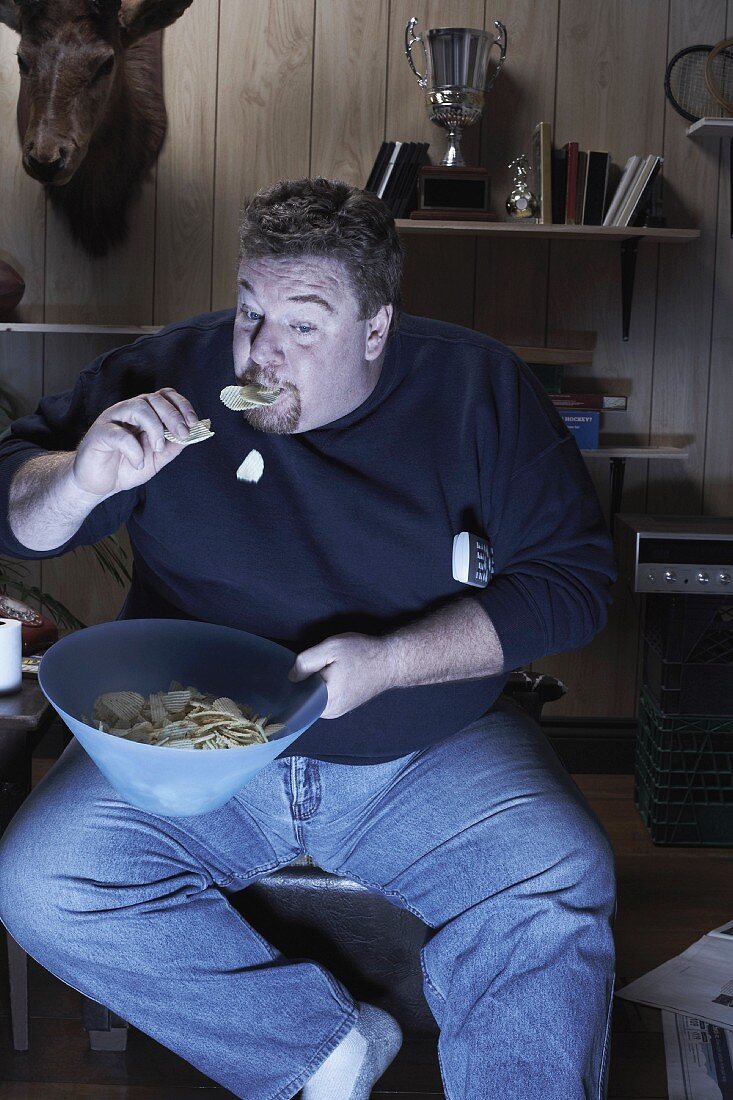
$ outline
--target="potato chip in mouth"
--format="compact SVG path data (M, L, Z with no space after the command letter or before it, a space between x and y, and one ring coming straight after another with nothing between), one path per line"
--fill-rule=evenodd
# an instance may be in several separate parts
M220 392L220 399L225 406L234 411L240 411L273 404L282 391L279 387L269 388L258 383L252 383L242 386L227 386Z

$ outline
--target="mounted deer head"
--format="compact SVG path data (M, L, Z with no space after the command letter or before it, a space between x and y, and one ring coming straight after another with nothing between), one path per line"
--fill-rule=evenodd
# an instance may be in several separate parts
M20 34L18 55L21 83L18 112L25 172L46 185L52 203L65 214L75 237L91 254L100 255L126 237L128 208L159 152L166 129L166 116L162 93L159 34L148 38L176 20L193 0L0 0L0 20Z

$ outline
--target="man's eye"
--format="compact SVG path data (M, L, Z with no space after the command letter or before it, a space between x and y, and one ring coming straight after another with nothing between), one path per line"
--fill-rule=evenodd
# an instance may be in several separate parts
M306 324L301 324L295 326L299 334L305 335L312 334L315 330L313 326Z
M255 323L262 319L262 315L253 310L244 307L240 307L240 314L245 321L251 323Z

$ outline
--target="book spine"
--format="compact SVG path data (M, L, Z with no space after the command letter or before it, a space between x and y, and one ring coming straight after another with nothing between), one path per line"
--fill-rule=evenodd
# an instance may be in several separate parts
M610 157L606 151L592 150L588 152L588 159L583 214L583 225L601 225L603 221Z
M622 395L587 394L578 393L551 393L551 401L558 407L583 409L588 410L625 410L627 406L627 397Z
M634 179L642 158L633 154L627 161L625 167L603 220L603 225L608 226L613 225L616 217Z
M579 151L578 156L578 164L575 217L575 224L581 225L583 221L583 208L587 170L587 152L583 151Z
M656 157L646 182L629 216L628 225L635 226L642 224L643 218L647 211L652 192L653 186L663 163L663 157Z
M552 176L551 180L552 202L552 216L553 224L565 224L565 210L567 179L567 148L552 150Z
M579 148L577 142L568 142L565 147L567 160L566 177L565 223L571 225L576 224L577 189L578 179L578 160Z
M541 122L534 128L532 145L535 186L535 192L540 202L539 224L552 224L552 196L551 179L552 167L551 144L551 127L549 122Z

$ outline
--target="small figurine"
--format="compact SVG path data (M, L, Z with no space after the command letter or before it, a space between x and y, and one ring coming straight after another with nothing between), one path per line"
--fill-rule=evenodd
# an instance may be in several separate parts
M535 218L539 211L539 202L526 183L529 165L526 155L522 154L508 165L509 168L516 168L512 189L506 201L506 210L512 218L521 219Z

